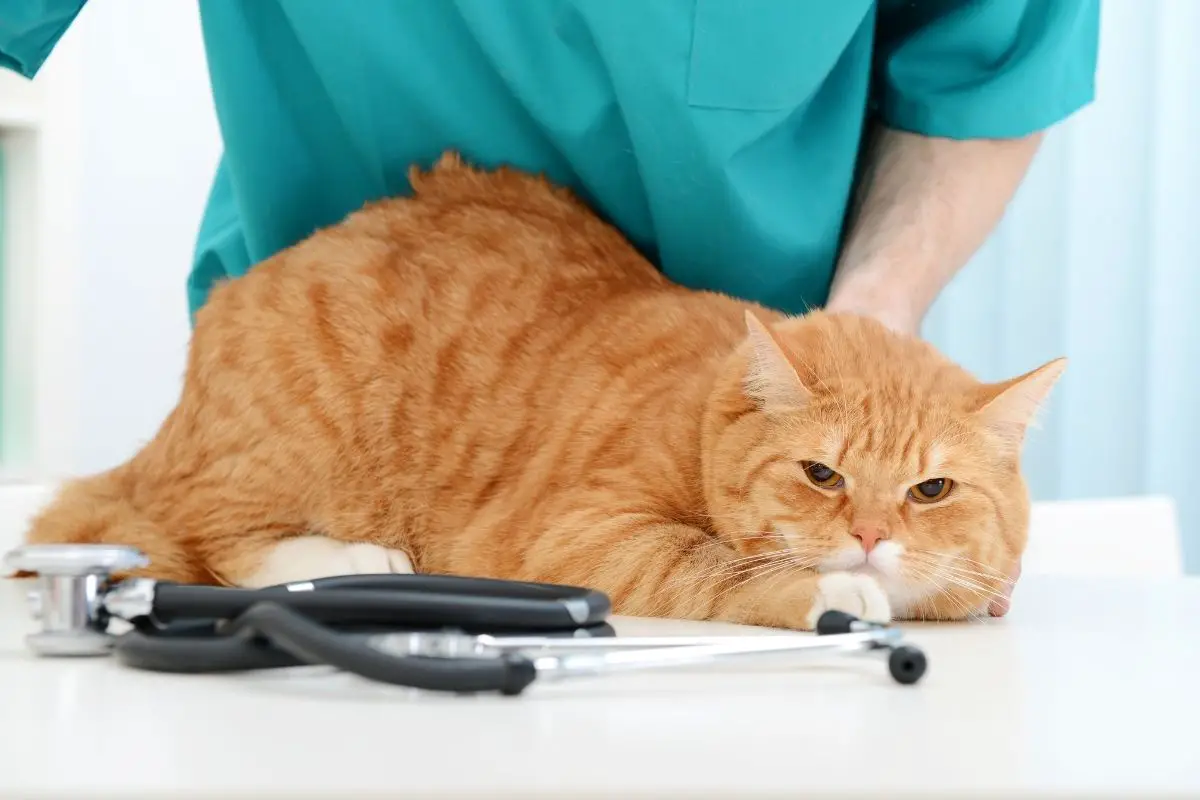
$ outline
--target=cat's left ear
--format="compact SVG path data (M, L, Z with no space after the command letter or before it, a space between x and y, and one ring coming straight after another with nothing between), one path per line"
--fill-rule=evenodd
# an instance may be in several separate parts
M979 391L979 403L976 414L983 424L1012 445L1019 446L1024 440L1027 430L1036 423L1037 414L1067 366L1067 358L1059 358L1020 376L997 383L984 385Z
M744 382L745 393L757 403L765 413L793 413L803 408L811 398L811 393L804 384L784 347L769 328L751 311L747 310L745 316L748 332L748 362Z

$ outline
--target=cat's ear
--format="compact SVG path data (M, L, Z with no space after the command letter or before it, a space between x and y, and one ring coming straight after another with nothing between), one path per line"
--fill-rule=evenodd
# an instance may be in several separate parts
M758 403L760 408L767 413L787 413L800 411L811 398L811 394L805 386L782 345L769 328L747 309L745 316L748 332L748 363L743 386L747 395Z
M977 415L981 422L1003 439L1018 447L1023 441L1028 428L1037 422L1037 414L1066 368L1067 362L1066 358L1058 358L1018 377L981 387Z

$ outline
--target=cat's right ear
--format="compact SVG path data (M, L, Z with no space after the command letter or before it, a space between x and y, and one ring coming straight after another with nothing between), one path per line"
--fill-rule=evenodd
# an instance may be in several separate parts
M745 316L748 332L748 361L744 382L744 391L765 413L793 413L802 409L811 398L811 394L805 386L785 349L769 328L751 311L747 309Z

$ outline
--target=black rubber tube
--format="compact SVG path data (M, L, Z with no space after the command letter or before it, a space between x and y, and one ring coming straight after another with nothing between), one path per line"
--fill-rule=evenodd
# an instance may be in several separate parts
M367 644L364 638L341 634L274 601L260 601L233 620L227 633L215 636L159 636L135 630L118 637L113 653L127 666L155 671L182 673L222 672L302 665L325 665L375 681L413 688L458 693L491 692L513 695L521 693L538 676L531 660L517 654L505 654L496 658L450 658L389 655Z
M268 598L315 620L349 624L408 625L426 627L453 626L468 629L549 631L574 629L604 622L612 607L606 594L585 588L451 577L389 575L385 576L359 576L313 581L313 590L293 591L280 587L256 590L159 582L155 587L154 618L164 624L179 619L231 619Z
M272 645L265 637L243 633L229 635L227 623L219 627L211 623L177 623L167 626L157 626L144 620L135 629L115 638L114 655L123 664L132 668L162 672L192 674L240 672L293 667L310 663ZM540 635L552 640L556 638L609 638L617 635L611 625L605 623L595 626L568 631L514 631L515 635ZM416 632L410 629L378 628L357 629L351 626L332 628L338 636L363 640L372 635L393 633Z
M427 690L453 692L482 692L493 691L508 695L519 694L537 678L537 672L531 660L517 654L504 654L496 658L445 658L414 656L393 657L357 639L342 636L273 601L264 601L256 604L234 621L234 633L258 633L278 648L312 665L326 665L380 682Z
M203 633L171 634L151 629L142 630L136 629L116 637L113 649L114 657L125 666L148 671L191 674L240 672L300 666L307 663L288 652L274 647L266 639L247 635L230 636L214 632Z

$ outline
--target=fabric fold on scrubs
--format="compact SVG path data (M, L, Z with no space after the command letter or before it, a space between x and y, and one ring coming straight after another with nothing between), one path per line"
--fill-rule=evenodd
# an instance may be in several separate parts
M954 139L981 138L1015 138L1041 131L1076 112L1094 99L1101 0L923 0L880 0L876 61L878 113L886 125L911 132Z

